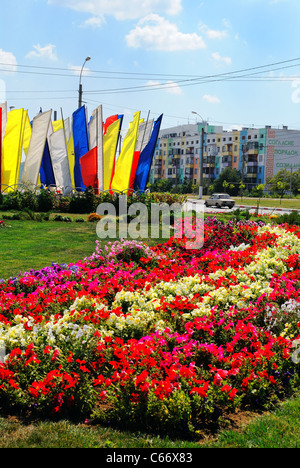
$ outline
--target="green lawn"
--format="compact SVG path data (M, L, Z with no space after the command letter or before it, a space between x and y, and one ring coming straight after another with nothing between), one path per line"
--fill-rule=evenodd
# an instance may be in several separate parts
M76 223L75 220L79 217L83 218L87 221L87 215L76 215L62 214L62 216L67 216L72 219L72 223L58 222L52 221L55 215L51 214L50 221L37 222L37 221L4 220L6 224L10 226L9 228L0 228L0 278L6 279L32 269L39 269L50 265L54 262L59 264L64 263L74 263L91 255L95 250L95 243L97 239L103 247L110 239L102 241L98 238L96 231L97 222L92 222ZM150 245L156 244L165 241L162 239L147 239L146 242ZM3 213L0 213L1 220Z
M95 242L97 239L95 223L68 223L48 221L46 222L24 221L4 221L12 227L0 229L0 255L1 259L0 268L0 278L6 278L17 275L22 271L28 271L32 268L37 269L56 263L69 263L78 261L83 258L92 254L95 248Z
M292 209L296 209L300 210L300 199L281 199L283 200L277 199L263 198L259 200L258 198L245 198L241 199L241 197L234 197L235 200L237 205L248 206L257 206L258 202L260 207L281 208Z

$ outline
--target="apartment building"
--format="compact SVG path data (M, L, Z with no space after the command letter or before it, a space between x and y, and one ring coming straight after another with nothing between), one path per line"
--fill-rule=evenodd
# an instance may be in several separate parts
M250 189L255 186L265 183L267 177L271 177L283 168L293 171L300 169L300 130L290 130L285 126L281 129L275 129L268 126L262 129L246 128L225 131L223 127L210 125L207 121L202 123L183 125L161 130L157 143L150 175L150 183L162 179L171 179L174 185L182 184L186 180L191 181L195 184L200 183L201 169L203 173L203 185L208 187L212 181L216 179L225 168L229 167L238 170L246 187Z

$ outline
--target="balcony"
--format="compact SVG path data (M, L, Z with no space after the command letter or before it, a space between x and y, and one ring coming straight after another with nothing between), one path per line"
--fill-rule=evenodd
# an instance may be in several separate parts
M216 158L214 156L210 156L208 157L204 157L203 160L203 165L209 165L214 166L216 163Z
M259 151L258 147L256 150L256 148L254 149L249 149L248 154L249 155L258 155Z
M232 157L233 153L233 151L231 150L225 150L227 151L223 151L222 154L223 157Z

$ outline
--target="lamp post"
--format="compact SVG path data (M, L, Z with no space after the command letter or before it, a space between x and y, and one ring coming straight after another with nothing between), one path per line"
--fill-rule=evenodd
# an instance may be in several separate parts
M82 105L82 94L83 96L82 82L81 84L83 70L86 63L87 62L91 60L91 57L87 57L85 60L81 69L80 75L79 86L79 96L78 107L79 109Z
M193 111L192 112L192 113L197 115L201 118L202 122L201 142L201 152L200 171L200 175L199 194L199 199L202 199L203 197L203 167L204 149L204 123L205 123L203 119L197 112Z

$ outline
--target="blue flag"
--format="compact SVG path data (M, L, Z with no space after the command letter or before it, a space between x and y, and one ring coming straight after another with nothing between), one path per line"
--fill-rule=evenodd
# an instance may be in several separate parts
M88 153L89 149L88 130L87 125L85 105L73 112L73 131L74 149L75 159L74 172L74 176L75 186L78 191L80 190L84 191L86 188L83 181L81 170L80 161L81 157Z
M46 142L42 160L40 171L40 179L42 184L46 186L50 186L51 185L55 186L56 184L50 154L47 140Z
M141 153L136 173L134 184L134 191L144 192L146 188L148 181L150 170L159 133L162 120L163 114L155 121L154 126L149 142Z

